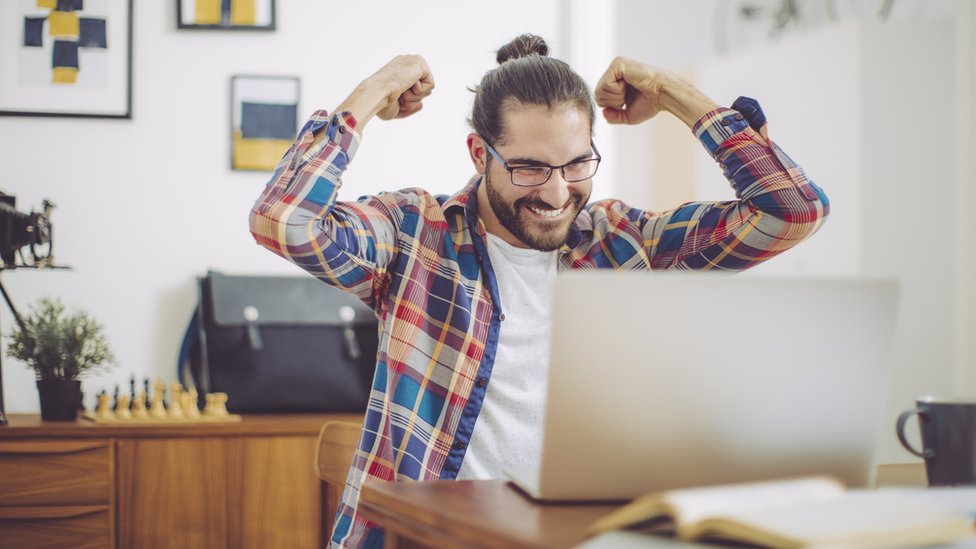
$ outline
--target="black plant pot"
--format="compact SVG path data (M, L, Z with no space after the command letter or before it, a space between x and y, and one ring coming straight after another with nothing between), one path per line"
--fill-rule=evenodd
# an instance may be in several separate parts
M36 382L40 398L41 416L43 420L66 421L72 421L76 419L81 399L81 380L37 380Z

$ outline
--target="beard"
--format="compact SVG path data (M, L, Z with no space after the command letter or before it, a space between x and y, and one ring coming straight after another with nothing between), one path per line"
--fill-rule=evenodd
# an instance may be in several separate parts
M537 198L523 197L509 204L493 186L486 170L484 182L490 206L500 224L525 245L538 251L553 251L559 249L565 242L573 223L589 198L576 190L570 190L570 207L575 213L567 219L550 222L526 219L534 214L526 211L529 206L544 210L552 209L552 206ZM557 209L564 205L556 205Z

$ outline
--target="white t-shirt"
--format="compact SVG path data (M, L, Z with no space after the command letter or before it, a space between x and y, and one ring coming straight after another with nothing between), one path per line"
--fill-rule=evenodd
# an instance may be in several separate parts
M546 252L514 247L490 233L487 239L488 254L496 277L504 320L500 324L498 347L484 401L458 474L457 480L504 478L503 470L537 468L540 461L542 426L549 355L551 295L553 282L557 271L558 251Z

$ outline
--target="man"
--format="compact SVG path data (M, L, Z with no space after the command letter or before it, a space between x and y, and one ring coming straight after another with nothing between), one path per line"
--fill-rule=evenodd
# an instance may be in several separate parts
M381 329L375 378L362 432L333 532L335 547L382 546L382 533L356 515L359 488L364 480L497 478L504 468L523 468L538 462L548 340L550 284L558 270L578 268L744 270L793 246L818 230L829 209L825 195L767 137L762 113L755 101L739 98L737 111L718 107L687 82L670 73L624 58L615 59L597 84L595 98L610 124L639 124L664 110L684 121L723 168L739 200L720 203L693 203L663 214L641 211L611 199L587 204L600 157L592 138L596 107L586 85L567 64L549 57L542 39L525 34L498 50L499 66L486 74L476 92L467 145L477 175L456 196L434 196L416 188L337 203L341 175L355 154L363 127L374 116L387 120L417 114L435 84L422 56L398 56L361 83L331 116L319 110L305 126L251 212L251 231L258 242L325 281L356 295L375 310Z

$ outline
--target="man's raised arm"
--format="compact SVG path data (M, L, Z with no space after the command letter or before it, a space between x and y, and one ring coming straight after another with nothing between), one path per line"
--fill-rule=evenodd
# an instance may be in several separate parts
M671 113L682 121L690 128L707 113L719 107L689 82L677 75L624 57L617 57L610 65L596 86L595 99L598 106L602 107L605 119L612 124L626 124L635 125L650 119L663 110Z
M430 95L434 87L434 79L424 58L418 55L400 55L393 59L368 78L362 81L346 99L336 108L335 113L349 112L356 119L360 131L372 117L377 116L383 120L389 120L409 117L422 109L423 99ZM318 133L312 145L316 145L323 139L324 133Z
M610 124L640 124L665 110L685 123L722 168L736 195L736 201L688 203L665 213L640 212L641 233L652 268L677 268L739 270L749 268L794 246L818 230L830 211L827 197L782 150L768 138L765 117L755 100L740 97L731 109L719 107L688 81L675 74L627 58L617 57L610 65L596 86L595 99Z
M354 202L336 202L342 175L355 155L360 141L362 128L374 115L384 119L405 118L419 111L423 101L432 91L434 82L425 60L416 54L396 57L358 85L350 96L331 114L323 110L314 113L282 160L250 212L250 230L257 243L301 267L322 280L354 294L368 304L373 304L376 281L380 280L395 252L398 232L396 221L389 216L391 198L373 197Z

